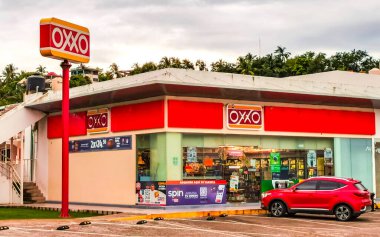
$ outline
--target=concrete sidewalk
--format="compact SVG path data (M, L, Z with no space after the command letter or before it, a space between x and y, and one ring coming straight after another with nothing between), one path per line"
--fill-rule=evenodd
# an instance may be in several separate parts
M132 206L125 207L121 206L109 206L80 204L70 204L69 207L70 211L77 212L91 212L106 215L110 215L111 220L118 221L145 219L154 219L155 217L172 218L189 218L211 216L217 216L221 214L233 215L236 214L245 214L252 215L263 214L267 212L260 208L260 203L226 203L228 204L205 205L168 206L162 207ZM36 204L27 204L23 206L43 210L49 210L60 211L61 207L61 204L55 203L40 203Z

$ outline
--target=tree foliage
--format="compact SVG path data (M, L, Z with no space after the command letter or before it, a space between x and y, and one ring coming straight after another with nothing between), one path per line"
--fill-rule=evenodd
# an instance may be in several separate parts
M39 65L36 69L36 73L40 73L38 74L43 75L47 72L46 67L42 66L44 65Z
M103 72L103 70L99 68L98 67L99 72L98 74L98 78L99 82L110 80L112 80L114 76L114 74L110 71Z
M378 66L380 61L369 55L366 51L360 50L354 50L346 52L338 52L327 58L326 53L308 51L302 54L293 56L285 47L279 46L271 53L260 57L249 53L238 57L236 62L228 62L222 59L211 63L210 67L211 71L217 72L234 73L250 75L273 77L284 77L309 74L337 70L341 70L359 72L367 72L371 69ZM133 66L130 74L132 75L164 68L175 68L194 69L202 71L208 71L205 61L199 60L196 61L195 65L187 59L181 59L174 57L163 57L156 65L153 61L141 65L137 64Z
M18 73L16 68L13 64L9 64L3 69L2 74L3 80L0 81L0 106L22 102L23 98L23 93L25 92L25 88L17 82L33 74L33 72L29 72L29 73L24 72Z
M325 53L309 51L294 56L283 47L279 46L271 53L260 57L250 53L238 57L235 62L228 62L222 59L211 63L209 68L204 61L199 59L194 63L187 59L182 59L175 57L162 57L158 63L152 62L147 62L141 65L135 63L129 73L129 75L134 75L142 73L167 68L179 68L193 70L206 71L210 70L216 72L235 73L249 75L275 77L284 77L317 73L335 70L340 70L358 72L367 72L373 68L379 66L380 60L372 57L365 50L353 50L346 52L337 52L329 57ZM8 64L2 71L0 79L0 106L3 105L21 102L25 88L20 85L19 81L31 75L36 72L27 72L22 71L18 74L18 69L12 64ZM124 72L120 71L117 63L112 63L107 71L99 70L98 81L103 81L110 80L124 76ZM90 78L82 75L71 76L70 87L86 85L91 83ZM46 67L40 65L35 69L38 73L42 74L46 73Z
M141 66L137 63L136 63L132 66L132 70L130 71L130 75L135 75L141 73L167 68L174 68L189 69L194 70L195 68L194 64L189 60L188 59L184 59L182 60L178 58L174 57L163 57L159 62L158 64L157 64L153 62L148 62L141 65ZM196 66L199 68L203 68L201 69L206 70L206 65L203 61L199 60L198 59Z
M88 76L80 75L74 75L70 77L70 88L86 85L90 84L92 83L90 78Z
M112 63L110 66L110 71L109 71L112 75L113 78L118 78L122 77L122 75L119 69L119 67L116 63Z

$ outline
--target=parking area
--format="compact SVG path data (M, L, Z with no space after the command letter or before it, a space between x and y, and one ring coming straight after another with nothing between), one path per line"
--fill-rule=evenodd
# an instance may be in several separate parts
M85 219L67 220L49 220L1 221L0 226L9 226L9 230L0 230L0 236L26 236L30 237L51 236L340 236L380 236L380 211L365 214L356 220L348 222L338 222L331 216L297 215L294 217L274 218L263 215L237 215L225 217L218 217L214 220L208 221L204 218L182 219L170 219L159 221L150 220L145 224L137 225L135 221L114 222L111 217L95 217L87 219L93 222L89 225L79 225L79 223ZM57 226L68 225L69 229L61 231L56 230Z

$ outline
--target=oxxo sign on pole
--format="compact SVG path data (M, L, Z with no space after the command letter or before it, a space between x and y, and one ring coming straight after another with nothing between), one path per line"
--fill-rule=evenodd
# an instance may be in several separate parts
M70 74L69 70L71 66L70 62L75 63L85 63L89 62L90 56L90 36L88 28L81 26L55 18L45 18L40 20L40 52L42 56L63 60L61 66L63 70L62 103L62 200L61 217L65 218L69 217L69 167L69 80Z
M90 56L90 36L89 31L87 28L74 24L55 18L46 18L40 20L40 51L43 56L62 60L61 59L76 63L85 63L89 62Z

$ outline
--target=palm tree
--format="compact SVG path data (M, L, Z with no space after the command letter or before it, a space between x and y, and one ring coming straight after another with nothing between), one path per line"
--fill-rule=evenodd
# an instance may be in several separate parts
M42 75L43 75L47 72L46 67L45 67L41 65L39 65L36 69L36 73L38 73Z
M114 79L115 77L118 78L122 77L121 73L120 73L118 65L116 63L112 63L110 66L110 71L112 72Z
M211 66L211 71L216 72L234 73L238 72L237 71L236 65L232 63L229 63L221 59L217 61L212 63Z
M141 69L142 70L139 64L137 63L136 63L132 66L132 70L130 71L130 75L135 75L141 73Z
M4 69L2 73L2 74L4 77L6 81L15 79L15 78L17 75L16 70L17 72L17 68L12 64L8 64Z
M242 74L249 75L254 75L254 62L256 58L256 56L254 56L250 53L247 54L247 55L243 57L239 57L238 60L237 67L238 71Z
M157 70L157 65L153 62L146 62L148 63L144 63L141 67L141 73L143 73L151 71Z
M166 57L161 58L160 63L159 61L158 68L161 69L166 68L170 68L171 66L171 61L168 57L164 56Z
M277 46L277 49L274 51L275 55L279 57L282 63L283 63L288 59L291 54L290 52L286 52L286 47Z
M182 65L180 59L175 57L171 57L169 58L170 62L170 67L177 68L182 68Z
M188 69L193 69L194 71L194 65L191 61L187 59L183 59L181 64L181 68Z
M196 62L196 64L195 64L199 71L208 71L206 63L202 60L198 59Z

